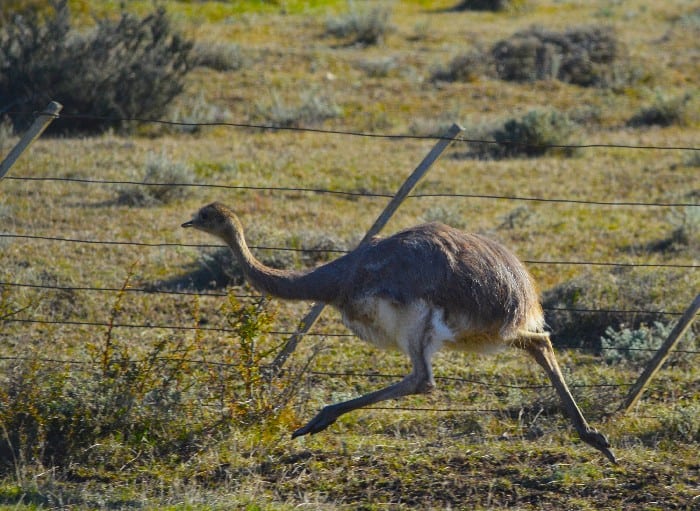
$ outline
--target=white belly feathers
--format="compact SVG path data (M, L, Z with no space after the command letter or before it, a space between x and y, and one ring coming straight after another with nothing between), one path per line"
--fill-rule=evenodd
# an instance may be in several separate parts
M418 342L424 346L430 345L430 351L438 351L443 344L452 349L486 353L501 350L505 345L497 331L480 329L474 330L467 317L459 318L458 325L450 326L445 319L444 310L432 306L422 300L403 305L384 298L371 296L354 302L341 310L343 324L363 340L383 349L398 349L405 353L409 353L409 343L418 337Z

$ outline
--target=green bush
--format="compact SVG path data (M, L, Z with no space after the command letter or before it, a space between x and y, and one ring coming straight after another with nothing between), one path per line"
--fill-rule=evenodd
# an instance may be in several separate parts
M685 402L674 404L671 410L659 410L661 427L660 437L680 440L689 443L700 443L700 403L694 402Z
M172 99L183 90L183 79L191 67L190 54L192 44L173 31L165 11L161 8L141 19L124 12L118 20L98 19L96 28L85 34L73 29L66 0L54 2L53 12L41 17L34 9L15 14L11 23L4 24L0 32L0 95L6 108L14 111L31 112L44 107L52 99L64 104L63 114L85 114L94 118L63 120L52 124L51 131L102 131L110 127L124 126L117 118L145 118L162 116ZM14 114L13 121L16 128L24 127L31 119L31 114Z
M161 336L152 332L135 340L121 337L113 328L85 347L86 358L71 364L42 360L41 353L30 349L17 360L3 362L3 375L0 382L0 474L6 474L36 464L64 471L120 467L135 461L134 451L146 461L156 456L178 463L217 441L230 430L223 423L239 428L257 427L274 429L288 421L294 422L289 404L300 375L290 367L285 375L270 382L263 379L265 368L274 353L277 342L266 335L271 319L261 304L241 305L232 296L222 309L230 334L223 338L208 339L198 330L189 334ZM124 296L122 292L114 305L110 322L119 316ZM199 323L198 303L196 299L190 312L194 325Z

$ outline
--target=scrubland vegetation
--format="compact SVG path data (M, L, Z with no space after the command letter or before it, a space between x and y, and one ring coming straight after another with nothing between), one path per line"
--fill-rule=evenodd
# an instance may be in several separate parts
M67 118L57 119L0 184L0 507L11 509L572 509L700 509L700 397L697 325L687 335L635 409L625 415L616 412L629 388L700 287L700 192L698 151L574 146L604 144L698 148L700 137L697 42L700 32L700 11L693 2L444 1L163 1L157 11L148 1L115 2L7 2L0 16L0 148L5 155L34 114L53 98L62 102ZM576 438L541 370L517 350L486 357L448 353L436 355L437 392L349 414L321 434L292 441L288 435L325 404L355 396L400 378L409 366L399 353L380 353L349 335L329 310L276 376L267 369L310 305L261 299L245 282L228 252L207 237L178 228L199 206L217 199L238 210L255 253L275 267L311 267L354 247L401 183L432 146L453 121L465 126L464 141L454 143L384 229L389 233L418 222L438 220L499 239L524 258L539 284L557 351L576 398L589 420L608 435L621 462L614 467ZM389 139L303 131L291 128L415 136ZM124 118L155 118L176 124L128 121Z

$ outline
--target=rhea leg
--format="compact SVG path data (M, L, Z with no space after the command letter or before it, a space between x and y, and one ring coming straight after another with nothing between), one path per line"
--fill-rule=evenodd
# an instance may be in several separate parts
M515 345L527 351L546 372L561 400L564 410L571 420L581 439L585 442L599 450L613 463L617 463L616 459L610 448L610 444L605 436L590 426L577 405L564 379L552 347L548 334L541 333L522 332Z
M427 393L435 387L430 360L431 352L424 349L419 349L410 355L413 365L413 371L402 380L389 386L354 399L326 406L310 421L304 426L293 433L292 438L304 435L317 433L325 429L336 421L340 416L353 410L374 404L381 401L399 398L407 395Z

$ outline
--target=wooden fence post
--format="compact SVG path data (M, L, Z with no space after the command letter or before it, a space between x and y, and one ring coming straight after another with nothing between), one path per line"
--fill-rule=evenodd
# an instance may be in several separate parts
M664 343L658 350L655 355L648 363L644 371L632 387L619 411L626 413L637 403L647 385L669 356L671 351L689 327L700 309L700 294L698 294L694 300L681 317Z
M406 180L367 232L359 245L366 243L369 239L378 234L408 195L446 148L464 128L455 123L436 144ZM324 303L316 303L302 320L298 331L289 338L283 348L273 361L270 367L273 374L278 373L287 359L294 351L299 341L313 326L325 307Z
M0 180L2 179L26 148L37 138L38 138L49 125L58 115L62 108L61 104L55 101L51 101L44 110L39 114L30 127L19 141L13 148L4 160L0 164Z

